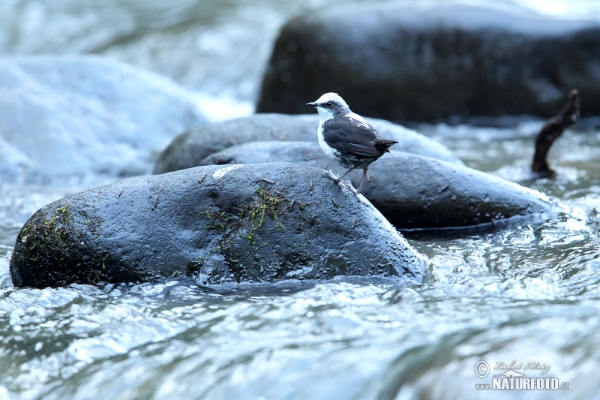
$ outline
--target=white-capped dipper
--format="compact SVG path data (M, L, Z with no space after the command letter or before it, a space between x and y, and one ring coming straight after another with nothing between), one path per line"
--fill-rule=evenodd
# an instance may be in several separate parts
M326 155L348 169L341 177L332 176L336 185L345 176L356 168L364 170L359 187L355 194L358 199L369 165L386 153L393 144L398 141L382 139L374 127L370 125L360 116L352 112L346 102L337 93L325 93L317 100L306 104L316 108L321 120L318 129L318 139L320 146Z

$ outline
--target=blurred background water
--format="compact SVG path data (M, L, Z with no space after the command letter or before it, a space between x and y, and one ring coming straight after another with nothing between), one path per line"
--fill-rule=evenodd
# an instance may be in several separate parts
M269 399L482 398L474 384L490 382L474 375L477 361L549 364L550 369L544 376L536 369L521 369L528 376L556 377L569 384L569 391L486 391L485 398L597 398L600 386L594 372L600 367L600 237L600 130L591 127L568 130L551 151L551 162L559 174L557 180L523 181L525 185L562 199L574 212L543 222L495 232L449 236L415 235L409 238L412 245L429 258L430 279L421 286L399 287L388 281L351 278L330 281L207 288L190 281L170 281L157 284L86 286L39 290L13 288L8 275L9 260L19 228L39 207L83 187L12 185L0 182L0 399L99 398L157 399L172 398ZM0 55L94 53L165 74L195 93L196 100L213 121L252 113L261 79L278 29L289 18L310 10L349 2L338 0L285 1L281 0L173 0L168 2L152 0L1 0L0 5ZM421 125L418 130L445 143L469 166L511 179L522 177L533 154L533 139L543 121L530 118L507 128L488 128L469 126ZM600 16L598 1L478 0L469 3L510 5L545 14L576 17Z
M259 0L249 3L243 0L176 0L168 2L153 0L107 0L100 2L89 0L3 0L0 4L0 54L60 54L91 53L103 55L169 76L187 88L196 91L206 107L213 107L216 119L226 118L234 112L243 115L251 112L272 47L280 26L288 19L311 10L352 3L366 3L370 1L320 0L293 1L289 0ZM574 17L597 15L600 20L600 4L593 0L500 0L494 1L472 0L463 3L518 7L541 14ZM419 4L427 3L442 4L449 0L420 0ZM411 4L413 0L396 0L393 2Z

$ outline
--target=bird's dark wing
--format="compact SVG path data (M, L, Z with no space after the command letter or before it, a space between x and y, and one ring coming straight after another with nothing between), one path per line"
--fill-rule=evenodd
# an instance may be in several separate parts
M324 138L326 143L331 147L343 153L349 153L355 155L367 157L379 157L384 153L375 146L375 142L381 140L375 128L367 124L363 124L347 116L339 116L326 121L324 125Z

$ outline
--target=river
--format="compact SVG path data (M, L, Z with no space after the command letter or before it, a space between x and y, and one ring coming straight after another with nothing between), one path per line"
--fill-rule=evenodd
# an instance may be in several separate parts
M404 287L384 279L346 278L324 281L206 287L191 281L172 280L153 284L81 285L51 289L14 289L7 268L17 234L30 215L46 203L86 188L57 184L41 186L0 183L0 399L82 399L95 398L144 399L403 399L552 398L597 399L600 383L595 374L600 365L600 131L597 124L589 123L568 130L551 151L550 158L559 175L555 180L523 180L519 183L563 200L572 210L548 221L493 231L446 235L408 234L409 242L428 259L428 278L423 285ZM6 0L0 2L0 53L5 54L72 54L90 52L124 61L168 75L196 94L199 104L212 110L214 120L252 113L259 85L277 30L286 19L304 11L344 1L222 0L124 1L58 0L32 1ZM420 125L415 128L449 146L468 166L510 179L523 179L533 152L533 140L543 121L527 117L496 128L467 125ZM558 383L557 390L482 390L492 377L510 371ZM504 2L551 14L581 15L600 12L594 1L521 1Z

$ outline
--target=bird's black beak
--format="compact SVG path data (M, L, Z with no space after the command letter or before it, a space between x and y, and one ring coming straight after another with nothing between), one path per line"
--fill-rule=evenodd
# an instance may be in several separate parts
M316 107L317 105L317 103L315 102L309 102L307 103L306 104L306 105Z

